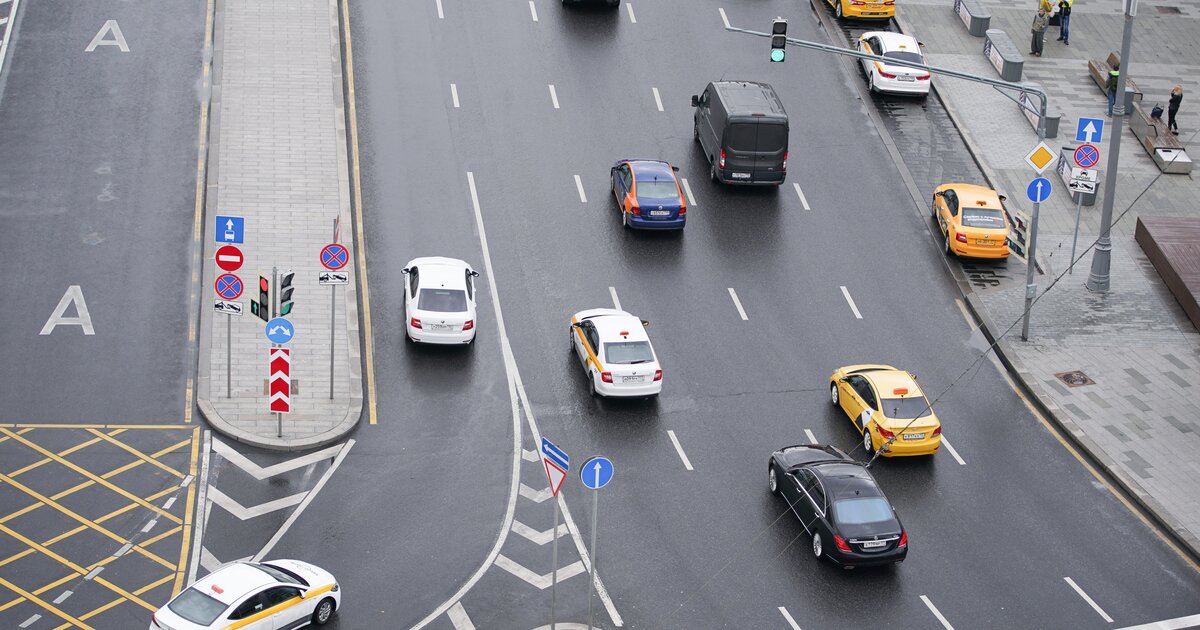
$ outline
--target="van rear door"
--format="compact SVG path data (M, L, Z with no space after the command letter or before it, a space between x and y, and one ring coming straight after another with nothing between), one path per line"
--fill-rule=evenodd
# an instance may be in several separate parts
M735 122L731 121L725 130L722 147L725 152L725 161L724 172L729 180L736 181L750 181L757 162L758 125L757 121L741 122Z
M760 180L764 179L771 181L781 180L784 173L784 161L788 146L788 126L782 122L762 121L757 124L755 160L753 180Z

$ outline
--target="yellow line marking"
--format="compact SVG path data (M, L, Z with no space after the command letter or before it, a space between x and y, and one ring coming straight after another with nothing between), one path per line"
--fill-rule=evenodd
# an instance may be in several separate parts
M181 523L180 519L167 511L156 505L149 503L118 486L67 460L22 437L10 432L6 429L0 429L0 431L13 436L30 448L52 458L57 462L119 494L130 500L138 503L144 507L176 523Z
M33 430L33 428L26 428L19 432L19 433L23 434ZM6 436L0 438L0 444L10 439ZM7 426L11 427L15 425L0 425L1 426Z
M200 428L196 427L193 433L191 456L191 463L189 469L189 473L195 481L189 485L180 551L180 559L176 566L175 582L172 591L172 596L177 594L183 589L183 582L187 569L187 554L190 546L193 523L195 496L196 487L203 481L196 479L199 454Z
M89 429L90 432L122 449L140 459L182 479L185 475L155 459L149 457L142 452L129 446L126 444L103 434L93 429Z
M212 91L210 81L212 58L210 54L209 62L202 65L202 85L209 88L209 96L202 101L198 127L197 160L193 230L193 247L202 247L201 241L204 206L204 187L206 179L206 167L208 131L208 124ZM216 0L208 0L206 15L204 46L207 51L213 52L214 6ZM185 423L191 424L194 392L193 378L189 375L185 391L184 414ZM195 343L197 335L196 325L197 316L189 316L188 331L188 345ZM191 297L194 306L196 295L196 282L193 281ZM199 273L201 269L193 269L193 276Z
M54 461L48 458L44 458L36 462L20 469L9 474L14 477L18 476L52 461ZM58 453L59 456L65 456L99 442L101 438L96 438L82 443ZM121 431L114 431L113 435ZM9 439L6 435L4 439ZM26 431L31 431L31 428Z
M92 627L71 616L49 603L7 581L2 577L0 577L0 585L5 587L33 602L63 619L78 626L84 630L93 630Z
M373 342L365 250L366 246L363 231L363 211L361 189L360 164L356 107L356 102L350 22L348 8L349 0L342 2L345 46L346 54L347 100L348 101L354 187L354 209L358 214L356 222L357 253L363 310L363 324L365 360L367 375L367 391L369 424L373 425L377 424L377 406L373 357Z

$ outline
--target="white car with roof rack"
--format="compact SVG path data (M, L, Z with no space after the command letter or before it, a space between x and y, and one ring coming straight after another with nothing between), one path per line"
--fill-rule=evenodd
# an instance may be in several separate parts
M455 345L473 343L476 333L476 305L474 279L480 275L464 261L445 257L422 257L411 260L401 272L406 275L405 290L405 326L407 337L414 342Z
M662 391L663 371L645 330L649 323L624 311L613 309L592 309L579 312L572 316L570 330L571 347L584 369L592 395L615 397L655 397Z
M341 592L338 583L330 573L313 565L296 560L282 559L262 562L236 562L225 565L194 583L153 614L149 630L202 630L221 629L268 630L300 628L309 625L325 625L340 607Z
M860 59L868 85L872 91L927 96L930 90L931 72L907 66L866 59ZM921 43L910 35L885 31L869 31L861 35L856 42L858 51L903 61L924 65L928 65L921 51Z

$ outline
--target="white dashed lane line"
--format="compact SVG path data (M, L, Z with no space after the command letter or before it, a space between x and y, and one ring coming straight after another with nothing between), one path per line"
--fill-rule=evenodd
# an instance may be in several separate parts
M941 623L946 630L953 630L953 627L934 605L927 596L921 594L920 598L928 608Z
M444 16L442 0L435 0L436 4L438 19L444 19Z
M730 28L730 23L723 8L718 8L723 23L725 28Z
M617 295L615 288L610 286L609 289L610 294L615 309L622 310L621 304Z
M1113 619L1089 596L1076 584L1072 578L1068 577L1063 578L1070 587L1083 599L1108 623L1113 623Z
M743 321L747 321L748 317L734 289L732 288L728 288L728 291L737 310L740 316Z
M625 7L626 5L628 15L631 23L637 23L631 3L626 2Z
M556 92L555 86L552 84L548 86L552 102L554 109L559 109L559 103Z
M966 462L962 459L943 434L941 437L941 444L946 447L946 448L953 458L961 465L966 465Z
M788 623L792 630L801 630L800 626L797 623L785 607L780 606L778 609L779 611Z
M846 286L840 286L840 289L846 301L850 307L854 315L858 319L862 319L862 316L857 307L853 299L850 295Z
M457 88L455 83L450 83L450 88L452 99L452 103L454 108L460 108L460 103Z
M574 177L575 183L577 187L578 194L582 203L587 203L586 195L582 184L580 175L576 174Z
M693 208L697 205L694 198L693 194L687 179L685 178L681 178L682 185L687 196L688 205Z
M529 4L532 20L534 23L538 22L538 17L535 4L533 0L529 0Z
M799 184L794 182L793 186L800 200L804 210L812 210Z
M653 95L656 105L658 111L663 112L664 110L662 102L659 91L657 87L652 87L652 91Z
M667 432L677 452L687 471L694 471L693 467L682 447L681 444L673 430L668 430Z
M813 432L809 429L805 429L804 431L811 445L812 444L817 444L818 441Z

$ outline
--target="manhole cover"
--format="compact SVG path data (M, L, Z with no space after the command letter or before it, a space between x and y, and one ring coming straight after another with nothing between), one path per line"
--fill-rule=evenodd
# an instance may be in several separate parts
M1095 382L1083 372L1078 370L1056 373L1055 376L1057 378L1069 387L1077 387L1095 384Z
M1181 10L1175 6L1155 6L1156 10L1160 13L1165 14L1181 14Z

